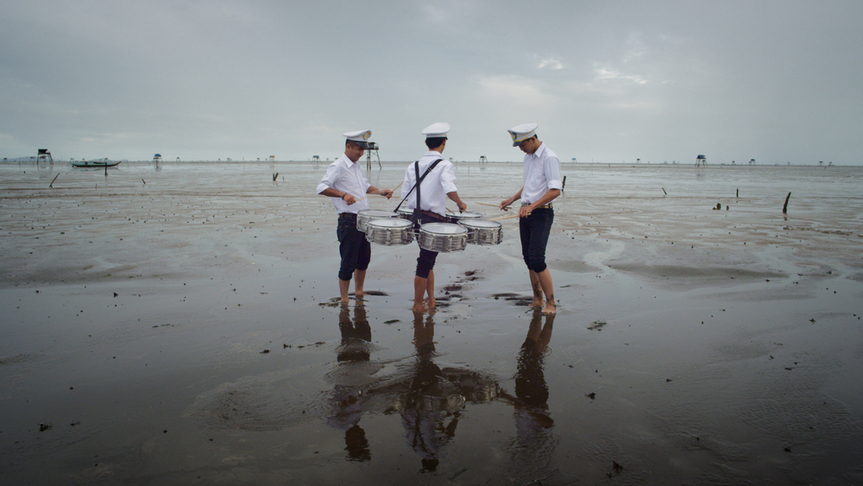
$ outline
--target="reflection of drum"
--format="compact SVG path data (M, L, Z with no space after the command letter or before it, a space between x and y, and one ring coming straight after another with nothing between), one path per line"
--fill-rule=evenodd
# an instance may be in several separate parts
M471 220L480 219L484 216L482 213L470 211L467 211L459 213L453 214L448 214L447 217L448 222L457 223L466 220Z
M418 237L418 241L420 248L431 251L440 252L444 252L461 251L465 249L467 236L467 229L461 225L449 223L426 223L421 226Z
M397 217L397 214L391 211L378 209L363 209L358 212L357 217L357 230L364 232L366 231L365 227L368 222L373 219L389 218L393 218Z
M469 219L463 220L459 223L467 229L467 244L490 245L494 245L502 243L502 224L496 221L490 221L482 219Z
M404 219L391 217L383 219L372 219L366 223L366 239L370 242L386 245L403 245L411 243L413 240L412 222Z

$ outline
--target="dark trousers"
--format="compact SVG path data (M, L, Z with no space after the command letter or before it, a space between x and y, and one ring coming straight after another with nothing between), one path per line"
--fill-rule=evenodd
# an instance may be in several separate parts
M553 223L554 215L553 209L549 208L538 208L533 211L529 217L519 219L519 227L523 258L529 270L539 273L546 269L545 254L551 227Z
M338 276L340 280L350 281L355 270L367 271L371 256L371 248L370 244L365 237L365 233L357 230L356 225L357 218L355 213L340 213L337 228L337 237L340 244L339 248L341 260Z
M427 279L434 267L438 253L433 251L427 250L420 248L420 252L417 261L417 265L415 275L418 277ZM419 224L434 222L446 222L446 218L431 212L423 211L422 214L417 215Z

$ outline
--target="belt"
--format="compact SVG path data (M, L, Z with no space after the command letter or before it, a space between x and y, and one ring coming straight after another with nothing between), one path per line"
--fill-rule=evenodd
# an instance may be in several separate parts
M424 216L428 217L441 219L445 219L445 216L443 216L437 213L431 211L423 210L419 210L419 213Z
M346 212L342 213L339 213L339 219L351 219L356 220L357 216L357 214L355 213Z
M540 206L539 206L535 209L553 209L553 207L552 203L547 203L547 204ZM522 203L522 206L528 206L531 204L529 203Z

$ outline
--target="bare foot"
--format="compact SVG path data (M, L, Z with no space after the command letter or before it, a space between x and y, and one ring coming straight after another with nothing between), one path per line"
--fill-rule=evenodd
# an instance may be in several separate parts
M555 315L556 313L556 307L554 303L548 303L542 310L542 315Z
M415 303L412 309L413 312L418 313L422 313L427 312L427 310L423 305L422 303Z
M437 308L436 307L436 299L432 298L428 298L424 301L429 310Z
M363 290L356 290L354 294L356 299L360 300L364 299L364 298L366 295Z
M540 299L534 299L534 301L527 306L530 307L536 307L540 308L543 307L543 301Z

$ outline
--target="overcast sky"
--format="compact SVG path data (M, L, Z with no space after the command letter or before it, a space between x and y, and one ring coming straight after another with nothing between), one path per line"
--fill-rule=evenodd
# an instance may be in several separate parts
M37 148L49 148L56 159L100 158L150 160L157 151L167 160L263 159L275 154L277 160L333 159L344 151L343 132L370 128L383 160L417 160L424 151L422 128L443 120L452 126L445 155L455 160L522 160L505 130L520 123L537 122L539 137L565 161L693 162L699 153L716 163L744 163L754 158L760 164L833 162L838 165L863 164L863 1L520 1L493 0L305 1L82 1L4 0L0 12L0 157L35 155Z

